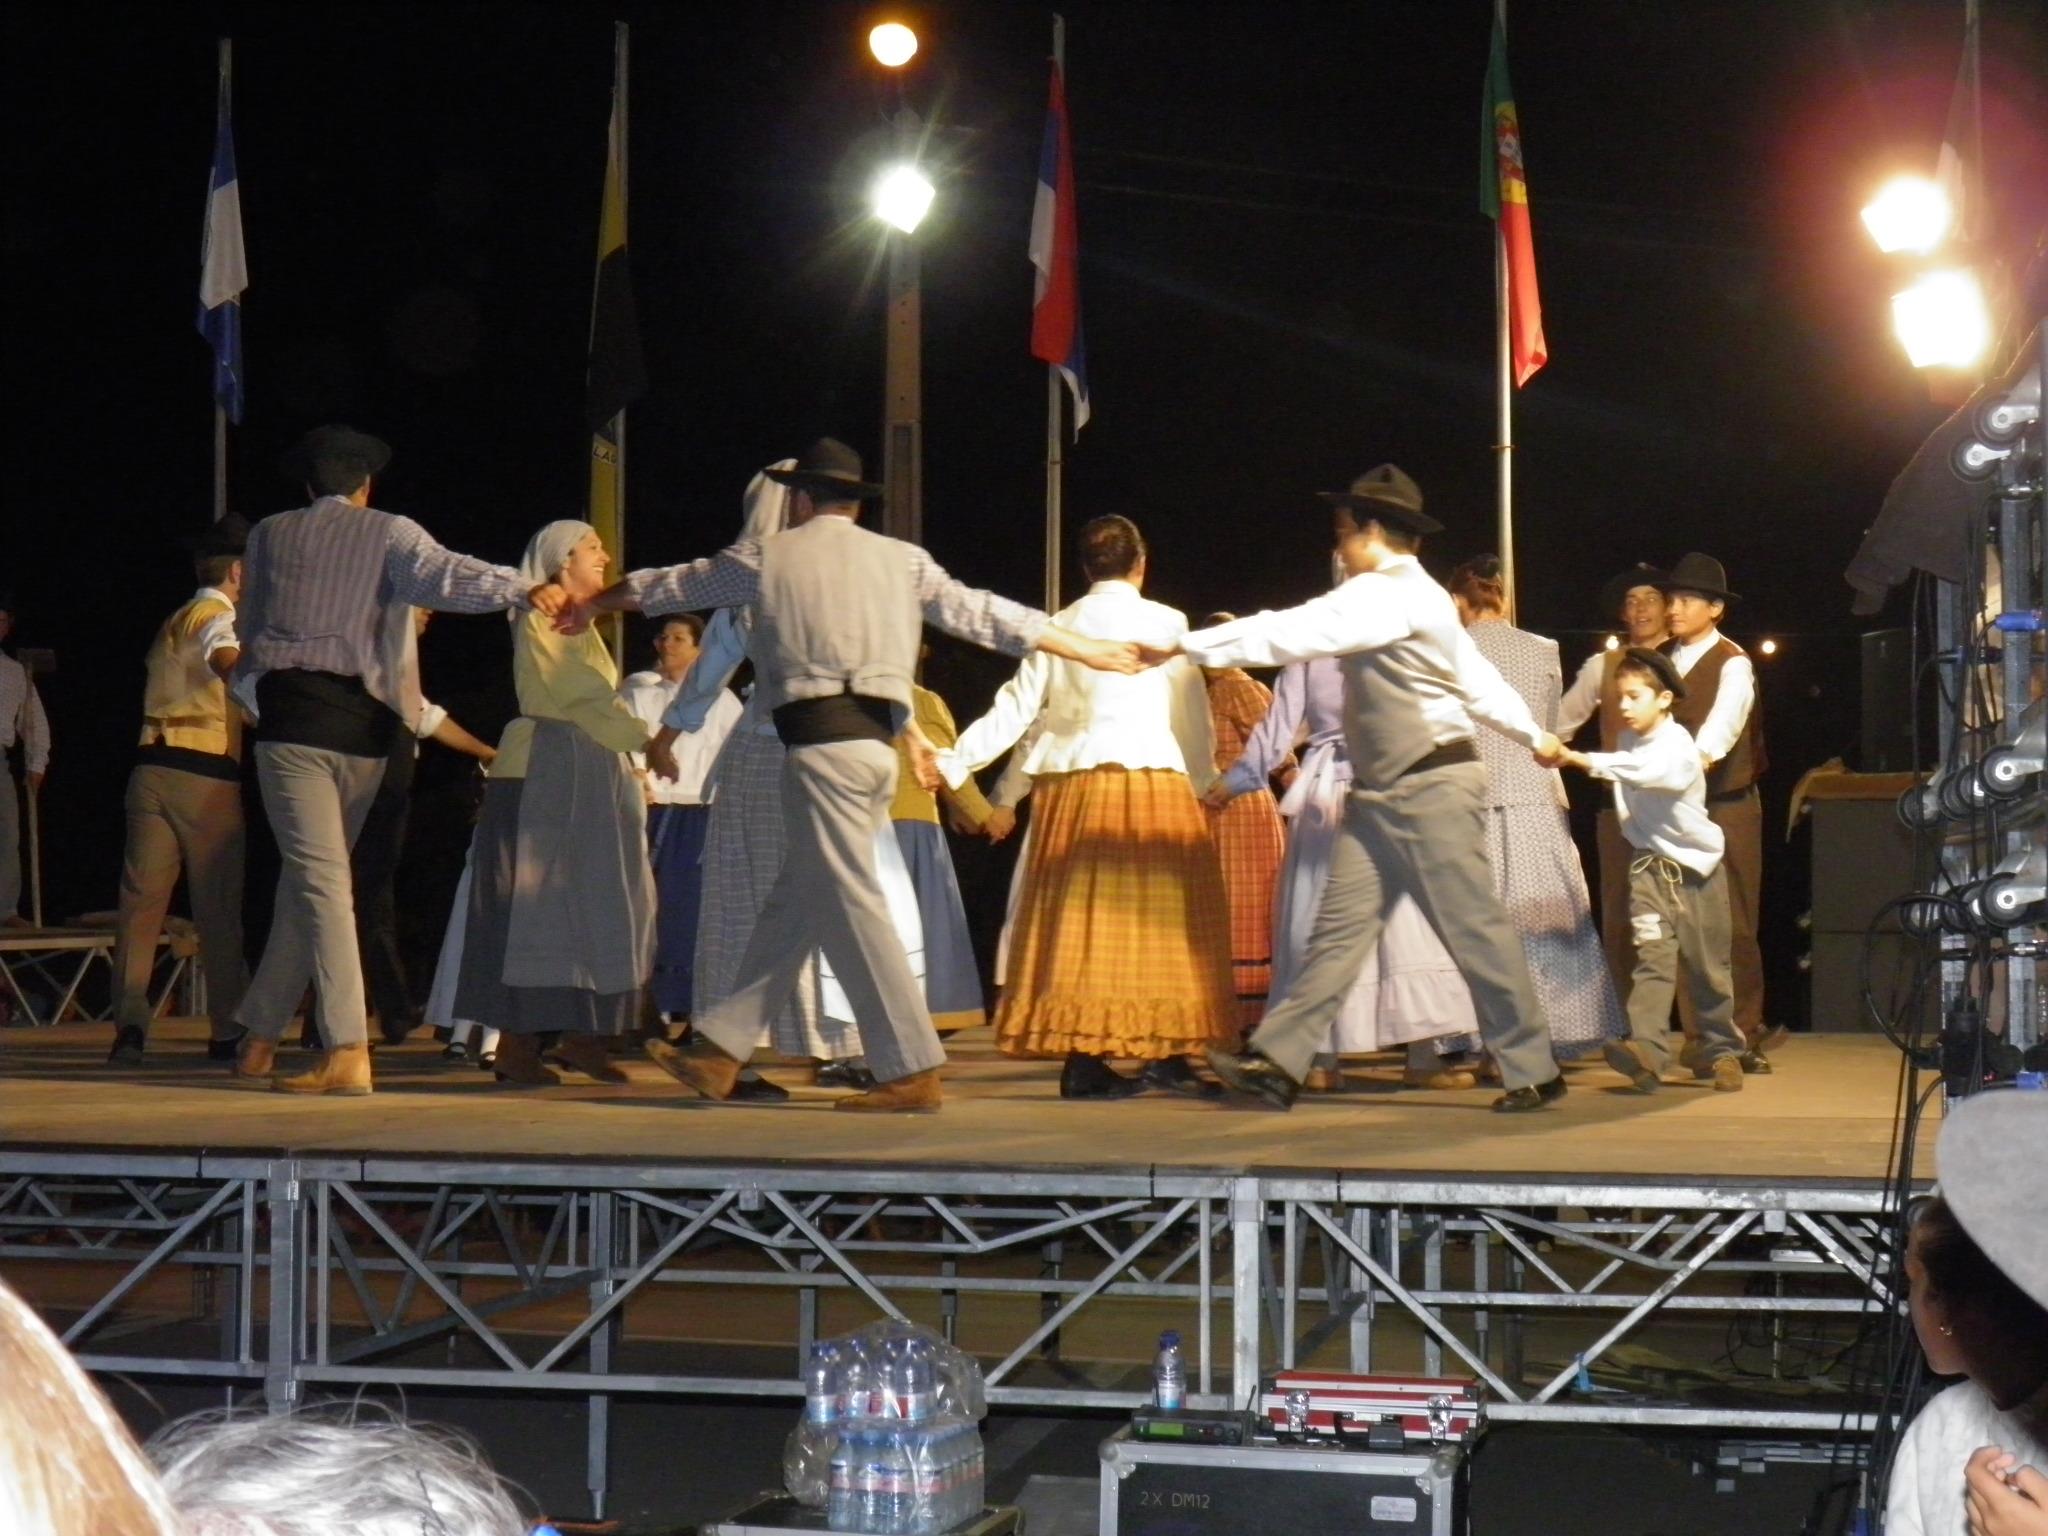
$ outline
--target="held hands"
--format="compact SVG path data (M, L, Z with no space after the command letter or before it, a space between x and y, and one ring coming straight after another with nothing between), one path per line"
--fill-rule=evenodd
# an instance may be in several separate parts
M2019 1465L2014 1454L1996 1446L1985 1446L1973 1453L1966 1466L1965 1492L1971 1536L2041 1536L2048 1531L2048 1479L2031 1466Z
M1234 796L1226 780L1220 776L1202 796L1204 804L1211 809L1221 810L1228 806Z
M1532 750L1532 756L1538 765L1547 768L1553 768L1565 764L1571 755L1556 735L1544 731Z
M937 749L915 724L909 724L902 733L902 741L914 780L925 791L935 793L943 786L943 778L939 770Z
M983 824L981 830L992 845L1002 842L1014 832L1017 820L1015 808L1005 806L993 806L988 818Z
M649 741L645 751L650 771L654 774L674 781L681 777L674 753L674 743L680 733L674 728L663 725Z
M528 594L529 605L535 611L550 619L558 619L574 606L565 589L559 583L547 582L531 588Z
M1183 653L1179 646L1165 647L1141 645L1136 648L1143 667L1147 669L1163 665Z

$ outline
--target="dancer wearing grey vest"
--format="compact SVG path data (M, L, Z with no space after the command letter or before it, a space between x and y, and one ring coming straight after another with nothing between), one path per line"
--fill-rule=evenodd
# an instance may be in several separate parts
M860 503L880 496L881 487L862 481L859 455L828 438L809 448L793 469L767 472L793 490L787 531L738 543L711 559L633 574L595 601L598 609L637 607L650 614L753 604L757 615L749 647L763 699L787 748L781 793L790 836L785 861L749 941L732 994L695 1018L692 1040L682 1050L650 1039L649 1058L704 1099L731 1098L742 1064L787 1001L808 956L821 947L851 1002L875 1088L837 1103L854 1111L917 1111L937 1108L944 1051L889 914L874 867L876 837L887 834L899 762L892 741L907 730L922 782L938 785L933 750L911 724L913 675L924 621L978 645L1019 656L1037 648L1097 668L1131 673L1140 669L1137 646L1068 634L1041 612L953 581L921 548L858 527Z
M1507 1090L1492 1106L1510 1112L1539 1109L1566 1091L1520 942L1495 892L1485 847L1486 776L1474 740L1474 717L1554 762L1562 749L1470 640L1447 593L1424 571L1415 555L1421 536L1443 526L1423 513L1420 488L1400 469L1384 464L1323 499L1333 504L1337 554L1351 578L1334 591L1290 610L1263 613L1184 636L1180 649L1203 667L1281 665L1328 655L1340 656L1345 683L1344 730L1354 772L1343 824L1302 971L1256 1031L1245 1054L1211 1051L1210 1064L1228 1088L1282 1110L1290 1106L1365 960L1379 940L1385 913L1403 893L1414 899L1464 976Z

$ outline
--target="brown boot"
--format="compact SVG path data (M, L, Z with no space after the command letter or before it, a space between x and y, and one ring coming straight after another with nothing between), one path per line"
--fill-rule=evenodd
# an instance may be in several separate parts
M731 1099L743 1064L700 1037L694 1037L688 1046L680 1049L665 1042L650 1039L643 1042L644 1054L665 1072L704 1099L719 1101Z
M838 1100L833 1109L859 1113L930 1113L939 1110L942 1099L940 1072L935 1068L880 1083L869 1091Z
M1404 1070L1402 1082L1405 1089L1435 1091L1469 1090L1478 1086L1478 1076L1471 1071L1440 1067L1427 1073Z
M244 1038L233 1068L233 1076L241 1080L268 1084L274 1071L276 1047L274 1042L249 1033Z
M1744 1067L1740 1056L1728 1055L1713 1061L1711 1072L1714 1092L1741 1092L1744 1087Z
M564 1034L548 1056L548 1060L580 1072L600 1082L612 1084L623 1084L629 1081L628 1075L610 1061L602 1042L594 1036L583 1034Z
M537 1037L520 1033L502 1032L492 1069L497 1081L520 1087L556 1086L560 1084L560 1077L542 1064Z
M326 1052L313 1070L300 1076L275 1078L271 1084L277 1092L346 1096L365 1096L372 1092L370 1053L367 1042L337 1047Z

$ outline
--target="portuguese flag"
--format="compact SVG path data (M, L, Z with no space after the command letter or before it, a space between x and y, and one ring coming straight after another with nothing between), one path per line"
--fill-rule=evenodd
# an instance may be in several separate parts
M609 131L587 377L587 419L593 435L589 515L618 571L623 571L621 466L617 422L626 407L646 391L647 380L627 268L625 192L622 149L623 116L615 87Z
M1504 253L1507 276L1508 331L1516 386L1524 385L1548 360L1543 333L1525 171L1517 113L1508 75L1504 29L1497 15L1492 33L1482 126L1480 201L1483 212L1497 223Z

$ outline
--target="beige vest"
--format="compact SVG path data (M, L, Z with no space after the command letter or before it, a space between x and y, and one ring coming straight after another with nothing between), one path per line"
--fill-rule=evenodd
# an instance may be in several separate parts
M896 707L899 728L912 710L914 672L923 625L911 567L912 546L870 531L843 516L823 515L763 541L759 602L749 650L757 669L765 709L772 710L792 702L849 693L885 700Z
M162 745L238 757L240 734L240 712L230 705L225 684L212 670L196 644L199 629L215 615L231 611L219 597L206 593L189 600L162 625L145 658L144 720L139 746Z

